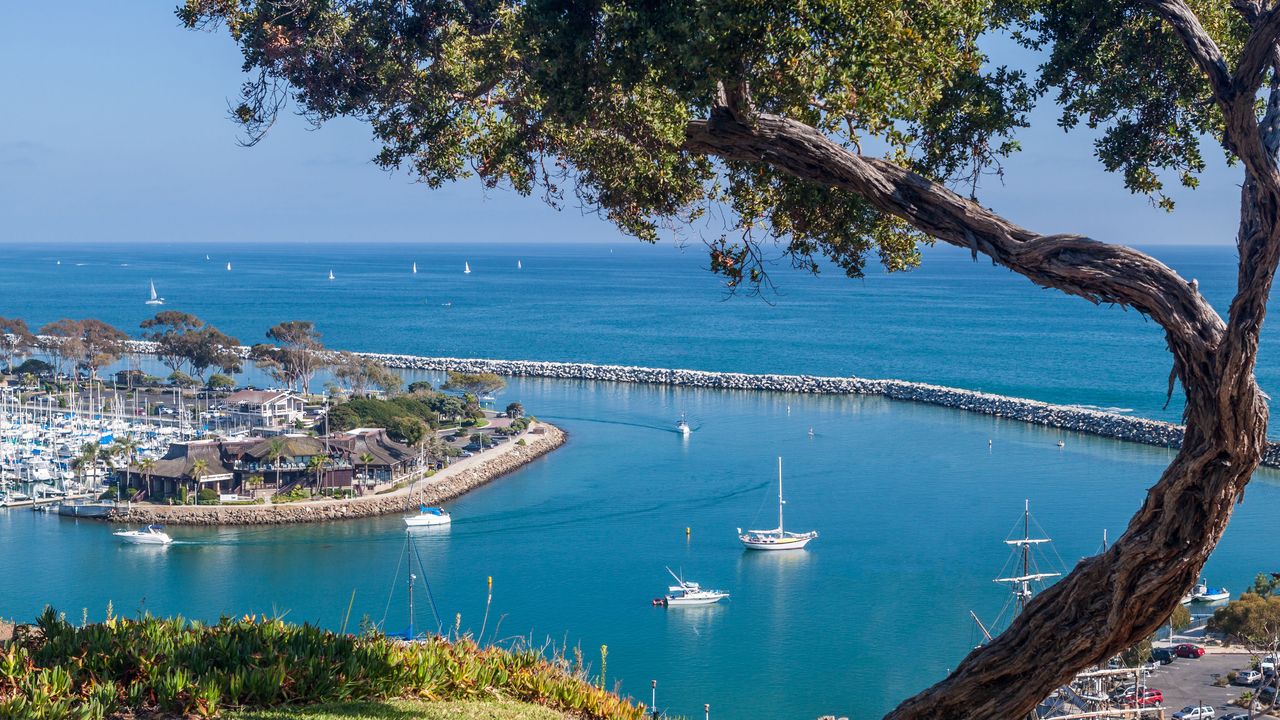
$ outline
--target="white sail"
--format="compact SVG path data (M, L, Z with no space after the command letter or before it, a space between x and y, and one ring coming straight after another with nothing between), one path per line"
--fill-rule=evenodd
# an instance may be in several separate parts
M332 270L329 270L328 277L329 280L334 280L335 278L334 274Z
M464 262L464 274L470 274L471 272L469 265L469 262Z
M164 304L164 300L158 296L154 281L150 281L150 297L145 303L149 305L160 305Z
M232 270L232 266L231 262L228 262L226 265L226 269L227 271L231 271Z
M153 280L150 283L150 299L155 301L158 297L157 293Z
M416 274L418 272L416 264L416 262L415 261L412 265L412 273Z
M522 269L522 262L523 261L519 260L517 262L517 267L518 269Z

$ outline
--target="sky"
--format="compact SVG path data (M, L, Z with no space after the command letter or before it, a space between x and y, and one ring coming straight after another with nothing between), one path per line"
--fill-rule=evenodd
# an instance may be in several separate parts
M0 117L0 242L215 242L219 240L322 242L384 241L631 242L603 220L574 208L558 211L508 191L487 191L471 181L432 192L404 174L388 173L369 161L376 151L366 127L352 120L334 121L317 130L295 116L284 117L261 144L248 149L237 145L237 127L226 115L241 82L240 55L229 36L181 29L172 11L177 0L148 0L114 3L86 0L0 3L0 79L6 92ZM1043 233L1072 232L1127 245L1232 244L1238 203L1238 171L1226 167L1213 147L1205 151L1211 165L1198 191L1173 193L1180 206L1173 215L1152 208L1147 198L1129 195L1118 176L1104 172L1092 155L1092 139L1086 132L1065 133L1055 125L1056 111L1051 105L1037 110L1031 129L1020 134L1024 150L1007 164L1004 184L989 179L980 199L1019 224ZM1024 61L1027 56L995 41L989 50L997 61Z

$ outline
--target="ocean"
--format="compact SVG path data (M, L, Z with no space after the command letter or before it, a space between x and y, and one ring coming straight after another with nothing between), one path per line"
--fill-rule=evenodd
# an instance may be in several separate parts
M1065 571L1119 533L1171 456L1169 451L881 398L812 396L516 378L500 396L569 431L565 447L451 504L453 528L417 538L442 624L485 632L485 639L576 647L598 668L600 645L608 645L608 681L647 703L651 679L658 681L658 706L692 718L708 703L717 717L871 717L944 676L981 639L968 611L997 624L1009 594L993 582L1010 557L1004 541L1021 521L1024 500L1053 544L1041 567ZM933 250L916 273L851 281L831 271L815 278L779 268L776 295L727 297L696 250L640 246L379 245L333 245L0 247L0 314L39 324L60 318L94 316L130 329L156 309L143 304L151 278L170 309L190 310L249 343L281 319L314 319L332 347L415 354L565 360L723 370L902 378L1177 419L1177 402L1164 408L1168 361L1159 329L1136 314L1059 296L959 253ZM301 527L172 529L171 548L120 547L103 524L15 510L0 512L0 576L24 580L0 584L0 616L29 620L50 603L74 617L147 611L201 618L260 611L339 628L354 591L352 618L402 630L409 618L401 556L406 537L398 517ZM1239 592L1258 571L1276 571L1256 549L1273 543L1280 475L1260 472L1205 571L1209 581ZM787 556L743 552L735 528L768 525L776 510L776 457L783 457L788 528L821 532L808 551ZM1221 307L1234 277L1229 249L1171 248L1158 251ZM649 604L669 583L668 568L733 596L718 607L662 610ZM1274 332L1266 334L1260 375L1266 388L1276 376ZM414 624L434 628L431 608L419 594ZM682 412L696 429L686 440L673 431ZM494 581L493 608L484 620L486 577Z

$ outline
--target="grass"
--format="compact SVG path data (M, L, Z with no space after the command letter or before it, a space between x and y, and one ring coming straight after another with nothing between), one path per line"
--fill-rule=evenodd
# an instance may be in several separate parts
M266 710L230 712L223 715L228 720L563 720L567 717L543 706L507 701L390 701L386 702L359 702Z

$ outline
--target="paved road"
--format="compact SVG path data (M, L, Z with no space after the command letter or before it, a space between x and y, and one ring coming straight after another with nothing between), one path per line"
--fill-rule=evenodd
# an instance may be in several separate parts
M1147 681L1149 687L1160 689L1164 695L1164 703L1168 716L1186 706L1201 703L1214 706L1220 716L1243 708L1227 704L1249 688L1238 686L1217 687L1213 685L1216 675L1225 676L1229 671L1248 668L1250 657L1249 653L1231 653L1220 651L1197 659L1180 658L1170 665L1162 666Z

